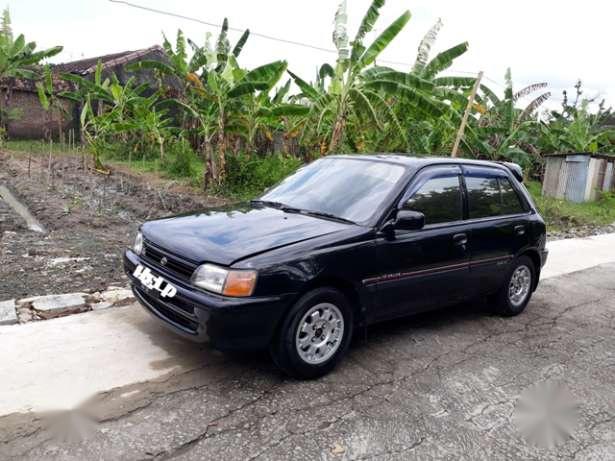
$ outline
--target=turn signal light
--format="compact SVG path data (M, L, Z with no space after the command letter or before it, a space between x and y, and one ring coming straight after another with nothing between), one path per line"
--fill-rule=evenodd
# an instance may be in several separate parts
M256 280L257 276L256 271L229 271L224 287L223 294L227 296L242 297L246 297L251 295L256 284Z

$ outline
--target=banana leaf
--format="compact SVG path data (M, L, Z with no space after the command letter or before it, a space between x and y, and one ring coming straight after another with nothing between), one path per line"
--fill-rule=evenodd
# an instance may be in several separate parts
M455 59L467 52L469 46L468 42L464 42L438 54L438 55L427 64L422 73L424 78L433 78L439 73L450 67Z
M233 49L232 54L237 58L240 54L248 39L250 34L250 30L246 29L238 41Z
M411 16L410 12L406 11L382 32L366 50L359 59L357 66L359 70L364 68L373 63L378 56L396 37L410 20Z
M373 28L380 15L380 9L385 5L385 0L373 0L364 17L363 18L352 44L351 61L356 62L363 53L365 49L362 44L362 42L365 37Z
M313 102L315 102L319 99L321 95L316 89L289 70L287 72L293 79L302 92L304 96Z

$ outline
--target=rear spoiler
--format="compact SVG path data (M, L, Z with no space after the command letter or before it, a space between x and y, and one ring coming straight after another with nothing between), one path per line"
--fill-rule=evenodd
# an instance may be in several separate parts
M506 167L512 172L514 176L519 182L523 183L524 178L523 177L523 171L520 165L510 162L496 162Z

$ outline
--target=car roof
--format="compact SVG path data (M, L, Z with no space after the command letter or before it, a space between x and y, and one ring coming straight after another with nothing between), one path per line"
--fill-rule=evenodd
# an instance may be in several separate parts
M337 158L360 159L381 162L395 163L409 168L416 169L429 165L448 164L461 164L505 168L505 166L498 162L491 161L449 157L423 156L413 156L401 154L353 154L349 155L331 155L327 158Z
M450 164L479 166L488 167L493 167L510 171L519 182L523 182L523 173L521 168L517 163L470 159L450 157L424 156L414 156L402 154L352 154L350 155L331 155L327 158L339 158L358 159L370 161L392 163L400 165L415 171L425 166Z

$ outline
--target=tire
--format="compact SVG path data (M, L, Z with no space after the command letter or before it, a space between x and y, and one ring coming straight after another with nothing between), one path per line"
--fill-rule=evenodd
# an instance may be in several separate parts
M524 311L531 298L535 281L536 273L536 269L532 260L526 256L520 256L512 262L506 277L505 282L499 291L492 299L493 307L494 312L500 315L509 317L518 315Z
M277 334L270 347L270 353L277 366L288 375L300 379L312 379L320 377L330 372L335 367L347 350L352 337L354 320L353 312L346 297L339 291L332 288L325 287L313 290L302 296L293 306L284 319Z

